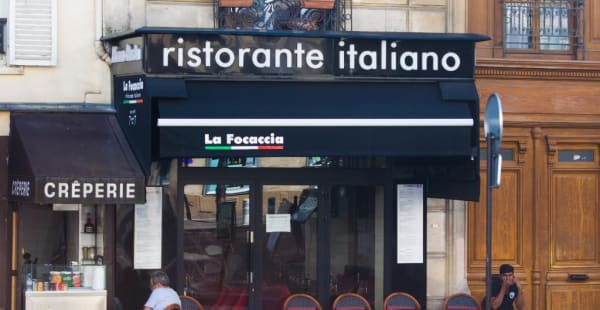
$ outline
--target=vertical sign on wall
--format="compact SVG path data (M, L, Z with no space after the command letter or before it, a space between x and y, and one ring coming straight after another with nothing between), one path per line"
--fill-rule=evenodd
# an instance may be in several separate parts
M134 237L134 269L160 269L162 264L161 260L162 250L162 204L163 200L161 187L146 187L146 204L135 204Z
M397 263L402 264L423 263L424 259L423 254L424 249L423 222L424 207L423 198L423 184L397 184Z

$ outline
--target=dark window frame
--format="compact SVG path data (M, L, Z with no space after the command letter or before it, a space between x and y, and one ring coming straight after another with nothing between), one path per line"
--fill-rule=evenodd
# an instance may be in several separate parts
M5 43L4 45L5 38L5 34L7 22L7 18L0 18L0 54L4 54L6 53L5 48Z

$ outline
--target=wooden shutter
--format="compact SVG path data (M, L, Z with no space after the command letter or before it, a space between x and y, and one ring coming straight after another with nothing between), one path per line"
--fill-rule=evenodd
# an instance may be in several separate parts
M9 64L14 65L47 66L52 66L56 65L57 44L57 8L56 0L10 0L8 24L9 33L8 56Z

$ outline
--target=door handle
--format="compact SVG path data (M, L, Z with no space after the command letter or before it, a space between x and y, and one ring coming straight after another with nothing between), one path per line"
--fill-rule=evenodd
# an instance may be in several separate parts
M589 279L589 276L586 274L569 274L568 277L569 280L574 281L585 281Z

